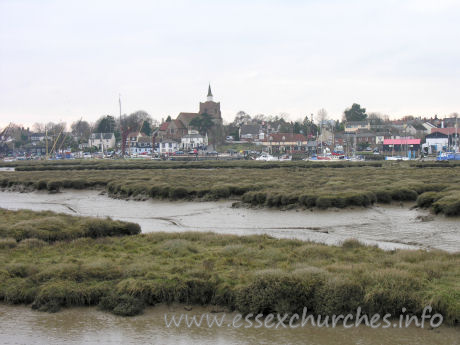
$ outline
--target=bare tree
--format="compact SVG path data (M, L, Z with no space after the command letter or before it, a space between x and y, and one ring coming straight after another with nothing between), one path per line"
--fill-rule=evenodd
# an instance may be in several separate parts
M57 123L50 122L46 124L46 130L48 131L48 135L57 135L62 132L66 129L66 124L65 122Z
M140 131L141 127L145 121L152 121L150 116L147 112L140 110L142 111L137 111L129 115L123 115L120 120L121 139L122 141L121 145L122 149L122 157L125 153L126 143L128 136L131 132L136 132Z
M268 120L267 116L266 116L263 114L258 114L254 116L253 119L254 122L259 123L266 122Z
M251 121L251 116L245 112L243 111L239 111L236 115L234 119L232 124L238 127Z
M80 121L82 120L72 123L71 127L71 131L73 135L77 136L80 140L85 139L83 140L88 140L89 137L91 132L91 128L88 122L86 121Z
M326 120L328 119L328 115L327 111L323 108L319 109L321 110L318 110L316 118L318 123L321 125L323 125Z
M368 119L372 125L379 125L384 123L383 116L383 115L379 113L373 112L368 114Z
M45 124L36 122L36 123L33 124L32 128L34 132L39 133L44 133L45 131Z
M278 118L281 120L283 120L287 122L289 118L289 114L285 112L281 112L280 114L279 112Z

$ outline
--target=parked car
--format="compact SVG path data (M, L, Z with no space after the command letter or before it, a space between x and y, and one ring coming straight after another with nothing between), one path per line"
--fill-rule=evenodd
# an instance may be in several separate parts
M273 161L278 160L278 158L271 155L267 153L263 153L258 157L255 159L258 161Z

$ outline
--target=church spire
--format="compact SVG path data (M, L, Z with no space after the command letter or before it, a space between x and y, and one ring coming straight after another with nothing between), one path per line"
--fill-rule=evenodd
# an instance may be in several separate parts
M212 95L210 83L209 84L208 88L207 101L213 101L213 95Z

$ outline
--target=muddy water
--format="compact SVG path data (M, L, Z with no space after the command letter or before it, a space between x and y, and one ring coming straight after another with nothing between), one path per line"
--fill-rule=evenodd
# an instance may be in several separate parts
M223 327L190 327L166 327L164 320L164 313L178 315L185 312L181 306L161 306L150 308L142 315L130 318L123 318L99 311L95 308L74 308L51 314L33 311L27 307L0 305L0 343L5 344L163 344L223 344L336 344L349 345L354 344L386 345L393 344L416 344L420 345L431 344L460 344L460 330L456 328L442 327L433 330L416 328L376 329L362 327L347 329L341 327L333 328L316 328L310 327L291 329L271 329L237 328L227 327L227 321ZM187 315L200 315L207 310L196 308ZM232 320L233 314L226 315L226 320Z
M335 211L309 211L295 210L285 211L262 209L231 208L231 202L174 202L150 200L146 201L129 201L112 199L95 191L66 191L58 194L49 194L45 192L22 193L8 192L0 192L0 207L14 209L49 210L84 216L110 217L140 223L143 232L165 231L169 232L186 231L209 231L241 235L266 234L279 238L294 238L332 244L338 244L348 238L356 238L368 244L375 244L384 249L407 248L436 248L453 252L460 251L460 218L432 217L425 210L410 210L408 204L403 207L393 206L377 206L367 209L358 209Z

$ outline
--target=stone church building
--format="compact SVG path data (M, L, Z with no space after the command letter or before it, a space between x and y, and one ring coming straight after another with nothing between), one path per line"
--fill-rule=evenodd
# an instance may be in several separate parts
M223 131L223 124L220 107L220 102L214 102L210 84L208 87L207 101L199 103L199 110L197 113L185 112L180 112L176 119L167 122L163 122L160 126L158 133L159 140L166 139L179 140L184 136L188 134L189 130L194 129L190 126L190 122L195 118L206 113L211 116L214 125L207 134L209 138L209 144L214 146L223 142L224 138Z

